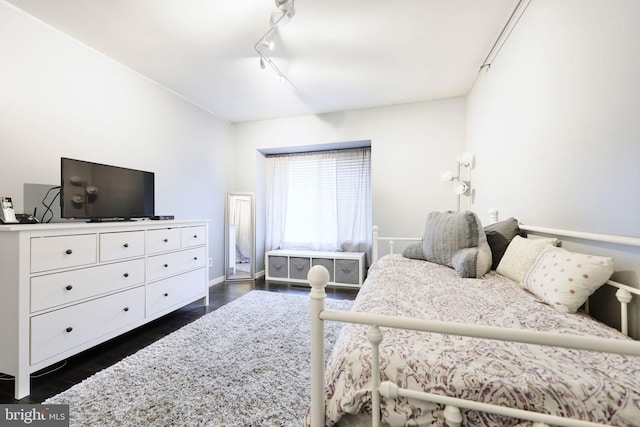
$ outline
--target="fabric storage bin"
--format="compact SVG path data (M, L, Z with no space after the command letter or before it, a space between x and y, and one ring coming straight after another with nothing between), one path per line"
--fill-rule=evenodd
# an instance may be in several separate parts
M290 278L292 279L307 280L307 276L310 268L310 258L294 257L289 258L290 264Z
M359 284L359 262L355 260L335 259L335 280L337 283L354 284Z
M285 278L289 278L288 263L288 258L284 256L269 256L269 275L273 277Z
M317 265L321 265L325 267L329 272L330 277L329 282L334 282L334 259L324 258L313 258L312 260L312 264L313 266Z

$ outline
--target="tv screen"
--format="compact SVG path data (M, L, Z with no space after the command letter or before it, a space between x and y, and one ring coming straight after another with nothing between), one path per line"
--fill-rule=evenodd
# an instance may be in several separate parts
M61 187L60 191L61 217L69 219L88 219L96 221L126 219L149 217L154 216L154 173L67 158L61 158Z

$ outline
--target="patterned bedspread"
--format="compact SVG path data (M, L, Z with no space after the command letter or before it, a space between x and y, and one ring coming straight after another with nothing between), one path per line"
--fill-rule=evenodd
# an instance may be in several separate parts
M496 404L620 426L640 426L640 358L573 350L383 328L384 338L381 344L381 381L390 380L403 387ZM583 314L561 313L540 302L514 282L493 272L480 279L460 279L452 269L423 261L410 260L399 255L387 255L373 265L352 310L383 314L545 331L626 339L623 335ZM327 407L327 426L334 425L345 414L370 413L370 348L367 338L367 325L346 325L342 332L327 363L326 379ZM441 406L410 400L387 401L382 398L382 421L391 425L445 425ZM531 426L529 422L473 411L463 411L463 426Z

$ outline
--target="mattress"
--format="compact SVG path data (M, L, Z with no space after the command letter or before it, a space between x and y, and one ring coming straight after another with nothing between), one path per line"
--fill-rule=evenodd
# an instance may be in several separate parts
M619 426L636 426L640 424L640 358L619 355L403 330L383 328L384 337L380 345L381 381L392 381L402 387L461 398ZM516 283L492 271L481 279L459 278L453 269L424 261L408 259L396 254L383 257L372 266L354 304L353 310L379 314L601 337L623 339L630 338L582 313L572 314L562 313L539 301ZM368 326L345 325L327 362L326 379L326 425L331 426L371 412L371 349L367 337ZM382 397L382 421L390 425L422 425L445 426L442 406L403 398L388 401ZM463 426L531 426L530 422L463 409Z

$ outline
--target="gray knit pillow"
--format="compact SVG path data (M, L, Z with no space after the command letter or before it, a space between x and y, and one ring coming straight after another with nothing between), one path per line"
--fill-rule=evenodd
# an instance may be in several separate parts
M424 257L428 261L454 268L459 276L465 278L480 278L491 268L491 252L483 229L480 221L476 214L470 211L462 212L446 211L448 212L431 212L427 218L422 245Z

